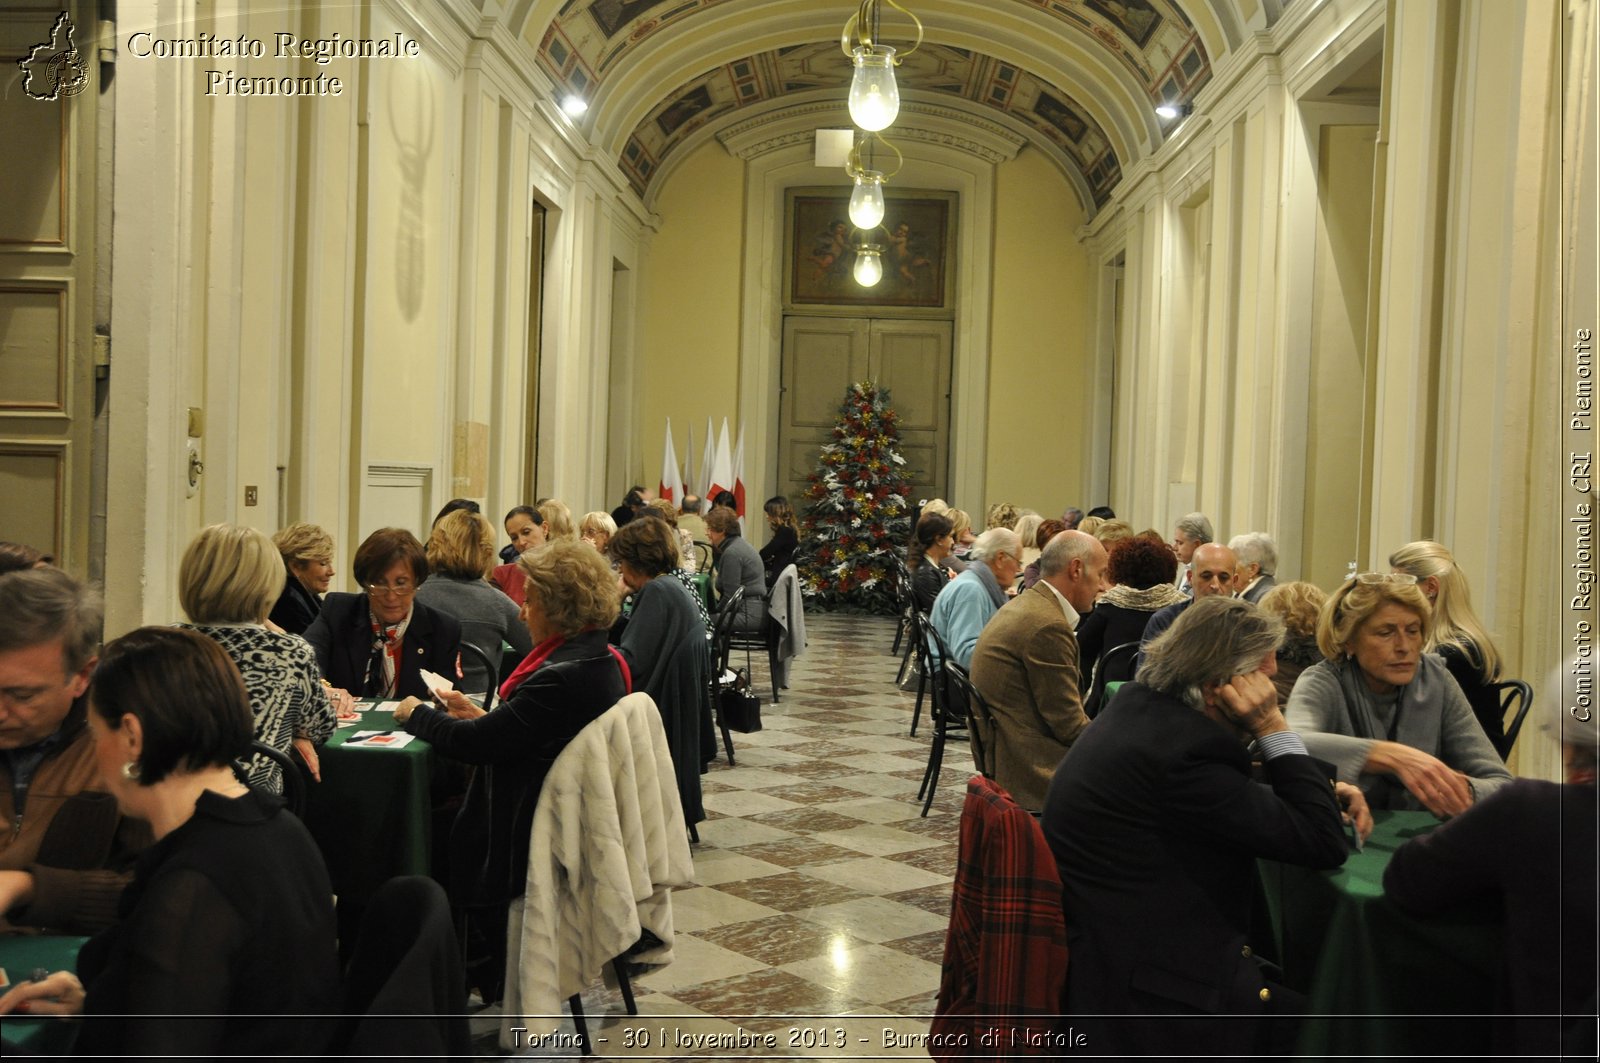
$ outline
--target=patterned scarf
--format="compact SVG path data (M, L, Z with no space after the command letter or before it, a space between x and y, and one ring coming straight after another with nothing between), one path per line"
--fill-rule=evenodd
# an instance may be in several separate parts
M373 636L372 656L369 660L363 693L369 696L394 697L397 691L399 665L403 648L403 638L413 614L413 609L409 606L405 617L399 622L392 624L383 624L372 614L369 602L369 620Z

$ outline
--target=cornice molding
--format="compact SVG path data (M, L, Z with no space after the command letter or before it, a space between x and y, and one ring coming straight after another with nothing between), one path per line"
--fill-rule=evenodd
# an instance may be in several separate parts
M1028 143L1027 138L999 124L961 110L914 101L903 102L898 122L887 132L896 145L909 141L939 145L973 155L995 166L1011 159ZM730 124L715 133L716 139L735 157L747 161L812 140L817 128L842 127L847 121L841 101L835 99L788 106L779 114L759 114Z

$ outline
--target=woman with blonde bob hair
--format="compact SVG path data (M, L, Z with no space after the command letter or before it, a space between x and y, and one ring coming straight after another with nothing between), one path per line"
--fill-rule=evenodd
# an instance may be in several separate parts
M537 507L543 519L543 524L547 542L566 541L575 541L580 537L574 525L570 508L560 500L547 498L538 502Z
M238 667L251 701L254 739L286 753L297 748L315 778L320 773L315 747L326 741L336 727L336 705L320 680L315 655L302 637L268 629L267 616L285 584L285 569L278 547L262 531L242 525L216 524L203 529L185 550L179 568L179 599L193 629L217 642ZM259 755L248 763L247 782L270 792L282 793L283 783L280 767Z
M1500 678L1500 654L1472 607L1468 582L1449 550L1435 541L1423 540L1407 544L1389 556L1390 570L1416 577L1419 588L1429 601L1433 611L1433 627L1425 650L1438 653L1461 688L1491 743L1505 756L1503 712L1498 692L1488 686Z
M609 513L598 511L592 511L584 515L580 522L578 530L582 540L590 544L601 554L605 554L607 545L611 537L616 534L617 525Z
M287 577L280 595L269 616L270 621L289 634L301 634L314 622L321 608L321 595L328 593L335 570L333 566L334 541L321 527L304 522L296 522L280 530L272 538L287 570Z
M1282 620L1286 628L1286 638L1277 653L1277 671L1273 678L1281 707L1285 705L1297 679L1302 672L1323 658L1317 644L1317 629L1321 610L1328 596L1320 587L1302 580L1275 585L1259 600L1258 607Z
M484 692L498 679L502 643L510 645L514 660L519 660L533 648L526 627L520 620L518 608L510 598L485 580L496 560L494 531L487 518L478 512L455 510L442 517L432 530L424 550L430 573L428 580L417 589L415 600L460 622L463 642L470 643L486 655L496 671L491 675L477 658L468 654L462 658L462 690Z
M1351 577L1329 597L1318 618L1317 645L1325 659L1303 671L1287 702L1288 724L1302 735L1310 753L1336 766L1338 780L1358 783L1372 808L1426 809L1441 818L1458 815L1511 779L1499 757L1479 727L1462 692L1438 657L1422 652L1431 631L1431 608L1413 576L1371 572Z
M489 714L457 690L436 695L440 708L409 696L395 709L394 720L408 732L428 740L441 756L482 768L473 775L450 836L451 897L455 904L498 923L510 903L524 895L532 820L544 780L557 756L581 730L632 690L628 670L606 639L620 607L615 576L603 558L587 544L564 540L522 554L517 563L524 571L525 600L520 612L533 648L498 689L504 701Z

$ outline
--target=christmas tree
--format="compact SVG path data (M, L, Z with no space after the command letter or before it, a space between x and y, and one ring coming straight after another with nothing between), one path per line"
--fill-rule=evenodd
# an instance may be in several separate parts
M888 392L867 381L849 386L831 442L822 447L817 470L810 475L801 549L796 554L807 599L824 608L856 608L889 615L896 612L895 565L909 537L909 490L902 469L896 413L888 404Z

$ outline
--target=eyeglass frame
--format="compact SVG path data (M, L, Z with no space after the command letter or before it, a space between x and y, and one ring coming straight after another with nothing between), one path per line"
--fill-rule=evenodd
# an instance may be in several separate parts
M418 584L409 584L402 587L397 587L385 584L362 584L363 588L367 591L369 595L376 596L394 597L404 599L414 596L418 588Z

